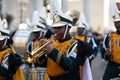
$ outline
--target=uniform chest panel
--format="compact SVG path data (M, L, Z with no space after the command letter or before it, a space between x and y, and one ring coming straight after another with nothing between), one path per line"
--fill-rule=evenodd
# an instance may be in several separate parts
M113 34L111 34L111 41L112 47L120 48L120 35L119 35L115 33Z
M5 50L0 52L0 63L1 63L4 56L9 53L9 49L7 49Z
M75 35L75 38L80 40L85 41L87 42L88 40L88 36L81 36L77 35L76 37Z
M51 76L55 76L59 75L67 73L66 72L66 71L52 60L53 59L48 58L47 67L47 73ZM75 40L73 39L71 39L69 40L61 43L57 41L54 42L53 40L53 43L57 49L58 49L60 54L66 55L67 52L70 47ZM51 64L52 64L52 65L51 66Z
M113 33L112 35L111 33L111 45L112 57L112 61L118 63L120 63L120 35L116 34L117 33Z
M71 39L71 40L63 42L64 43L59 43L57 40L55 46L60 52L60 53L65 55L68 49L75 40L73 39Z

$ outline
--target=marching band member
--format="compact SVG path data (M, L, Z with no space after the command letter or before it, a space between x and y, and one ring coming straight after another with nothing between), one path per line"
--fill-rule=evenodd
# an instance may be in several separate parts
M46 70L47 78L45 74L45 80L48 80L47 76L51 80L82 80L82 68L84 64L85 60L85 58L89 55L85 52L89 50L88 49L86 45L83 41L79 41L74 38L70 35L70 29L72 26L72 18L70 16L63 14L58 5L56 0L51 0L51 10L50 8L51 17L53 21L52 27L53 29L53 39L49 40L51 41L45 39L41 39L41 42L43 45L44 46L42 50L44 51L45 55L40 57L40 56L35 60L37 60L36 62L40 64L46 64ZM50 43L51 42L53 43Z
M120 54L119 56L120 50L120 15L119 17L120 13L119 11L114 17L114 25L116 29L116 32L112 32L106 35L103 42L103 47L105 52L104 56L105 54L105 58L108 62L106 69L104 73L103 78L102 80L110 80L111 78L118 77L118 74L120 74L120 67L119 69L120 65Z
M77 33L75 37L77 39L79 39L86 42L92 47L94 51L93 52L89 57L90 65L91 63L91 62L96 56L98 52L98 49L93 37L87 35L86 30L86 25L80 22L79 23L78 25L77 23Z
M69 32L71 25L72 22L70 18L65 16L62 14L63 15L56 14L55 16L54 14L53 22L54 20L53 25L53 32L55 35L55 40L56 38L55 42L53 41L54 46L51 44L49 44L43 49L44 51L47 55L47 73L50 79L51 80L79 80L79 69L77 64L75 60L76 59L76 55L78 55L74 52L76 45L77 47L76 40L71 37L69 33ZM43 45L45 41L46 44L46 41L44 40L42 40Z
M89 26L86 20L84 13L80 12L76 10L71 10L73 11L68 11L66 14L70 15L73 19L73 23L74 27L73 27L75 35L75 38L78 39L82 40L82 41L86 42L92 47L94 51L91 55L90 57L89 55L89 60L91 65L91 62L96 56L98 52L97 44L95 42L93 37L88 35L87 31L89 30Z
M27 44L27 52L31 53L33 50L39 47L40 47L41 43L40 44L40 39L45 38L50 38L52 34L52 32L46 28L48 27L46 23L45 16L45 8L43 7L41 11L42 12L35 11L33 17L33 23L34 23L33 27L34 27L32 32L34 36L34 39L30 42ZM35 63L37 62L35 61L36 62L33 61L35 64L37 68L39 65ZM37 58L37 54L35 57L34 55L34 60L36 56ZM36 53L39 54L40 50L39 52Z
M43 48L43 50L47 55L47 59L46 57L47 61L46 60L47 64L47 73L50 79L51 80L80 80L80 78L82 79L79 74L79 65L83 66L85 59L85 58L87 55L86 53L84 54L81 53L85 51L82 51L86 49L86 48L83 42L81 41L80 40L80 45L85 47L84 48L84 49L79 46L78 48L78 41L70 36L70 35L69 31L72 26L72 22L71 17L64 14L62 14L56 13L53 18L53 32L55 35L55 40L52 41L52 44L50 44L50 43ZM43 59L39 57L37 61L37 62L41 64L44 63L45 59ZM42 44L44 44L49 40L45 40L43 39L41 40ZM77 53L79 54L77 58L77 61L76 59ZM78 59L80 60L78 66ZM79 50L80 48L83 49L83 50ZM81 68L80 70L82 71Z
M20 56L16 54L15 50L12 45L13 44L9 43L8 39L9 37L8 36L0 35L0 80L25 80L24 77L24 75L20 66L22 64L22 60Z

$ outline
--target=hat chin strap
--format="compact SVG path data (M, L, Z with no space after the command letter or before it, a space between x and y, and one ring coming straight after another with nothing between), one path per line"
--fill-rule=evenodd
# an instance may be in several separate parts
M40 31L39 39L40 38L42 37L42 31Z
M67 23L65 30L64 35L62 39L65 39L66 37L66 36L68 29L68 25Z
M86 29L84 29L84 32L83 30L82 34L83 36L86 32Z

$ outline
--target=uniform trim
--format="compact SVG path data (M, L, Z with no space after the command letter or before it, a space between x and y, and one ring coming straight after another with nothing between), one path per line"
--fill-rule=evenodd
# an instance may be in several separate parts
M67 57L73 56L72 57L76 58L76 56L75 49L78 44L77 45L77 41L76 40L68 50L66 56L67 54Z
M61 55L59 52L56 60L56 63L59 64L60 63Z

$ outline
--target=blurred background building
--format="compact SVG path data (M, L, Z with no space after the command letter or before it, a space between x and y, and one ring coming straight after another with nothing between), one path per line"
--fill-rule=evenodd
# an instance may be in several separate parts
M58 0L62 10L64 11L62 12L65 12L69 10L77 10L84 13L90 26L90 28L92 31L96 31L101 33L109 31L114 30L113 23L112 24L112 19L110 11L109 2L111 0ZM0 13L1 11L6 18L9 24L9 28L12 27L17 28L19 23L25 22L27 17L28 18L31 20L33 11L36 10L40 10L43 6L47 6L48 5L50 0L0 0ZM118 2L120 1L116 0L117 3L120 3Z

